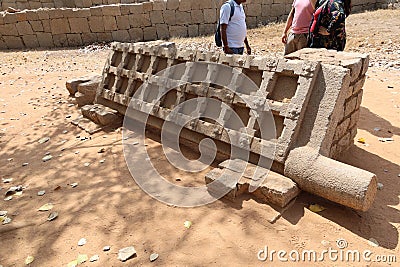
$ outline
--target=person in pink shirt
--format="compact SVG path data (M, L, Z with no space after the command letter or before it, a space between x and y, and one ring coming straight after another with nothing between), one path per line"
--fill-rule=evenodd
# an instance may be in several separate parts
M294 52L303 48L307 47L307 37L310 25L315 7L316 0L294 0L292 7L287 19L284 31L282 35L282 42L285 46L284 55ZM288 35L289 29L290 31Z

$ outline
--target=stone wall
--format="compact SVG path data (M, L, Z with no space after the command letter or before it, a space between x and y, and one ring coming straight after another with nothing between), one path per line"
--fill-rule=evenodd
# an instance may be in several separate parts
M97 42L104 42L114 41L129 42L165 39L172 37L190 37L214 33L219 12L219 8L223 0L170 0L166 1L162 0L132 4L119 4L92 6L87 8L43 8L22 11L14 13L0 12L0 49L79 46ZM290 11L292 0L251 0L245 6L247 17L247 23L250 28L273 21L285 18ZM354 10L372 9L381 5L379 0L354 0ZM92 4L102 3L111 1L90 0ZM31 5L35 1L24 1ZM49 0L40 0L55 3Z
M0 3L0 11L3 11L10 7L16 9L24 10L27 9L52 8L88 8L94 6L102 5L119 4L130 4L135 3L146 2L149 0L28 0L2 0Z

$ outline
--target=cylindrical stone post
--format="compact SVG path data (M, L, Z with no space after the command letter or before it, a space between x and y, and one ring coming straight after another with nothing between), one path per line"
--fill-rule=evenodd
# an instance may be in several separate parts
M321 155L314 149L307 147L300 147L291 151L285 163L284 175L295 181L299 186L303 190L356 210L365 211L369 209L373 202L377 191L377 180L375 174L334 160Z

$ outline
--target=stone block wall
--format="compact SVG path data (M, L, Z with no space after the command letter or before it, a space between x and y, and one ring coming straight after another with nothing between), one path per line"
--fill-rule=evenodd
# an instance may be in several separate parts
M15 9L26 10L24 9L32 10L30 9L49 8L88 8L94 6L102 5L119 4L130 4L135 3L146 2L149 0L2 0L0 4L0 11L3 11L10 7Z
M363 88L369 63L369 56L365 54L337 52L328 50L320 51L317 55L314 49L303 49L301 50L286 56L286 58L295 59L318 61L323 65L332 65L341 66L349 70L348 80L346 85L341 88L340 93L341 95L336 114L338 118L337 127L335 128L333 137L328 154L330 158L336 158L350 146L353 144L357 131L357 124L359 117L361 102L362 102Z
M54 4L54 8L44 8L35 9L35 1L19 0L12 3L24 3L29 5L30 10L24 10L16 13L0 12L0 49L79 46L97 42L119 41L124 42L146 41L174 37L191 37L211 34L215 31L215 27L219 14L219 7L225 0L169 0L165 1L161 0L132 4L130 0L123 1L109 0L87 0L63 1L39 0L42 6L50 7ZM285 18L290 11L292 0L253 0L246 4L247 23L250 28L273 21ZM362 10L377 7L382 0L361 0L354 3L354 9ZM2 5L7 5L8 1L3 1ZM80 8L72 8L68 6L75 6ZM116 2L119 4L109 4ZM67 6L66 8L58 6Z

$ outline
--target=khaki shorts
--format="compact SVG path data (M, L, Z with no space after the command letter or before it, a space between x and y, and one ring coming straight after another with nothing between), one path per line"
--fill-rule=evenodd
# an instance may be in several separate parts
M284 55L286 55L294 52L303 48L307 47L307 38L308 34L305 33L301 34L295 34L291 32L290 32L287 39L287 43L285 45Z

